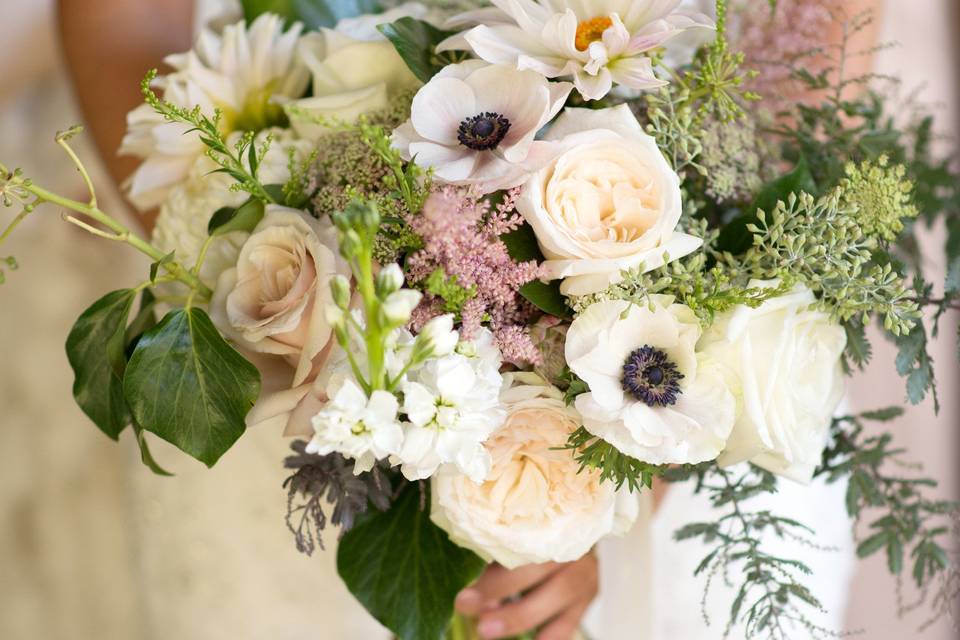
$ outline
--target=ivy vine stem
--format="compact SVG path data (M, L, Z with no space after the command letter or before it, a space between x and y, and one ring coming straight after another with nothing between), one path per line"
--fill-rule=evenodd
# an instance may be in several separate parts
M101 232L96 235L123 242L156 261L162 261L166 254L143 239L117 220L94 205L63 197L27 180L12 178L15 183L38 198L38 204L50 203L91 218L111 231L113 235ZM176 262L163 262L162 267L178 280L184 283L204 298L209 299L213 292L195 275ZM99 230L71 216L67 216L65 219L89 232L93 233Z

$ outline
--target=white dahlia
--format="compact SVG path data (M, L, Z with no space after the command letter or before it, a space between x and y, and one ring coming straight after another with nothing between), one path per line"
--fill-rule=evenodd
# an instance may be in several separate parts
M677 10L681 0L490 0L502 13L489 21L442 43L440 49L469 47L479 57L491 63L515 64L519 70L530 69L550 78L569 76L584 99L595 100L607 95L614 83L633 89L647 89L667 84L655 76L648 53L690 28L712 28L713 22L701 13ZM492 14L484 13L484 19L489 20Z
M221 36L207 29L200 34L193 50L169 56L164 60L175 72L157 79L156 84L162 91L164 100L184 108L199 106L206 115L212 116L217 108L223 113L221 127L225 134L237 131L258 131L283 122L285 117L278 101L300 98L308 86L309 74L294 54L301 30L299 23L284 33L283 19L271 14L263 14L248 27L242 22L225 27ZM167 121L145 103L128 114L128 131L121 147L121 153L141 157L144 161L130 179L128 196L139 209L148 209L162 204L171 188L186 179L197 158L204 153L205 147L196 132L189 132L189 126Z

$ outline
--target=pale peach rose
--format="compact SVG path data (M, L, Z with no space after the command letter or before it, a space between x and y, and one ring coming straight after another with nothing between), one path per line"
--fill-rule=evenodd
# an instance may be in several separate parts
M271 205L240 251L236 267L225 271L218 280L210 306L211 317L218 328L244 350L282 357L294 370L289 387L299 387L315 376L330 345L332 330L323 311L332 301L330 279L337 274L349 276L349 267L339 255L336 231L329 221L319 221L301 211Z
M604 536L626 533L638 515L637 499L625 490L618 491L611 482L601 482L597 471L580 471L571 451L558 450L581 424L577 411L564 403L561 392L533 373L506 374L507 383L501 399L508 412L506 423L484 444L492 458L492 468L485 482L478 484L452 466L442 467L432 480L432 520L447 532L454 542L508 568L549 561L564 562L576 560L585 554Z

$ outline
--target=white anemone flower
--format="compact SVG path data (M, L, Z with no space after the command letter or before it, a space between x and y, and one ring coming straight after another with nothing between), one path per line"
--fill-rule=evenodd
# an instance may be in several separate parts
M162 90L164 100L183 108L199 106L204 114L212 117L216 108L222 112L221 129L226 134L236 131L259 131L284 121L283 109L278 102L301 97L309 84L309 74L295 55L301 29L299 23L285 32L282 18L271 14L262 14L248 27L242 22L224 28L221 36L207 29L201 33L193 49L185 53L168 56L165 61L175 72L156 81L156 86ZM206 149L197 132L189 132L189 125L167 121L145 103L128 114L128 130L121 147L121 153L141 157L144 161L130 179L129 198L142 211L162 204L171 188L186 179L195 161Z
M466 343L456 352L429 361L405 382L403 410L409 421L405 426L403 446L392 462L401 464L401 472L410 480L428 479L442 464L454 464L461 472L476 482L482 482L490 471L491 459L483 444L502 423L507 413L498 401L503 380L497 368L500 362L499 354L488 331L484 329L477 343Z
M718 362L695 350L701 331L697 318L689 306L673 303L673 297L657 295L640 305L620 300L598 302L589 307L573 321L567 333L565 353L570 369L589 385L590 391L578 396L575 403L587 430L608 442L623 453L651 464L679 464L704 462L716 458L723 449L732 430L736 415L736 399L726 383L731 377Z
M470 48L478 57L491 63L515 65L519 69L530 69L551 78L570 76L581 95L588 100L600 99L610 91L614 83L636 90L649 89L667 84L655 76L648 53L690 28L713 28L713 21L704 14L676 9L682 0L490 0L502 13L491 22L479 25L442 43L439 49Z
M355 381L346 376L337 376L327 387L330 400L311 420L315 433L307 448L307 452L322 455L337 452L355 461L354 473L359 473L371 470L377 460L384 459L398 450L403 438L403 431L397 418L398 402L393 393L377 389L368 397Z
M404 158L433 169L435 178L448 184L475 185L485 193L519 185L532 173L546 165L553 157L556 144L535 140L536 133L559 112L573 86L567 82L548 82L540 73L518 70L511 65L488 65L477 59L445 67L418 91L412 102L410 120L393 131L393 143Z

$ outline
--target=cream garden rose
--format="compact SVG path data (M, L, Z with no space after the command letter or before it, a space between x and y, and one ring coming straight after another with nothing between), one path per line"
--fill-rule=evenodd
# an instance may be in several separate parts
M566 109L544 137L548 140L558 141L563 150L556 159L528 180L516 207L534 230L541 249L547 259L544 264L549 279L564 279L560 290L567 295L577 296L601 291L621 278L621 271L640 268L649 271L698 249L702 243L701 239L676 231L682 208L679 178L666 161L652 137L646 133L625 104L609 109Z
M327 130L321 121L328 120L354 121L361 115L387 107L390 99L405 90L414 89L421 84L386 38L359 39L336 30L324 29L302 37L298 50L300 59L312 73L313 96L290 102L284 105L292 127L302 137L315 140Z
M281 356L294 367L292 386L300 386L318 366L316 360L327 350L332 331L323 311L332 302L330 280L335 274L350 275L349 266L339 257L336 230L329 221L319 221L303 212L271 204L261 221L242 247L235 267L223 272L218 280L210 306L212 320L222 332L246 350Z
M612 483L601 482L597 471L581 472L569 451L557 450L581 424L576 410L565 405L561 392L533 373L506 374L507 382L500 399L507 411L506 422L484 445L492 457L492 468L486 480L478 484L452 466L442 467L433 478L431 519L448 533L454 542L508 568L551 561L563 562L576 560L585 554L604 536L626 533L638 515L637 499L625 490L617 491Z
M724 466L748 460L770 471L801 482L809 482L825 448L832 416L844 394L844 379L840 359L846 343L845 331L827 313L811 308L816 299L809 289L799 285L788 293L766 301L759 308L739 307L720 317L701 339L700 349L724 362L739 379L741 407L732 434L718 461ZM749 286L777 286L776 281L752 281Z

